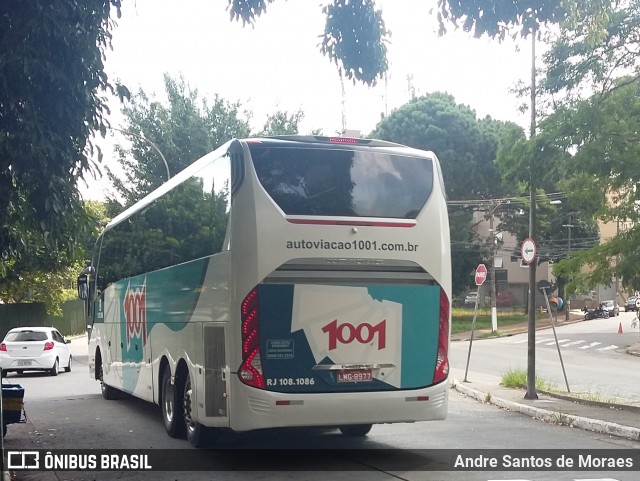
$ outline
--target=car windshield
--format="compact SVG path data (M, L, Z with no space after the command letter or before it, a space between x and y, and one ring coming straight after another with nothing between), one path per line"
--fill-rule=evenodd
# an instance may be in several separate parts
M47 341L47 336L46 332L38 331L19 331L17 332L11 332L6 335L5 341L23 342L34 341Z

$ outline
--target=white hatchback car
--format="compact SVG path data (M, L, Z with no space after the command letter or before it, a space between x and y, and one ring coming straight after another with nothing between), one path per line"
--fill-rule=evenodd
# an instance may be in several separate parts
M57 329L50 327L20 327L11 329L0 344L0 365L3 377L8 372L16 372L20 374L24 371L44 371L53 376L57 375L61 365L66 373L71 371L72 356L68 345L71 341L64 338Z

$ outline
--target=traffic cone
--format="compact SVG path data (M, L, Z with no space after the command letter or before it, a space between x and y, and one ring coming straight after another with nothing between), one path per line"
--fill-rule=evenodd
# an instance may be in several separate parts
M622 334L623 332L622 326L620 321L619 325L618 334Z

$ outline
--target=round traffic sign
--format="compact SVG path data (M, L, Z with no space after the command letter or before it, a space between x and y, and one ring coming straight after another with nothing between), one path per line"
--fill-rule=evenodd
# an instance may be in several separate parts
M537 284L537 288L539 292L543 294L549 296L554 290L555 292L555 288L549 281L545 280L540 280Z
M530 238L526 238L523 242L521 252L523 262L527 264L531 264L535 260L536 256L536 246L534 241Z
M483 264L479 264L476 269L475 274L475 284L478 286L482 285L485 281L487 277L487 269L485 265Z

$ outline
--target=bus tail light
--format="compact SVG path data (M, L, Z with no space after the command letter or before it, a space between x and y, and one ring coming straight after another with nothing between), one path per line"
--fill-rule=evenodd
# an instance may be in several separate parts
M449 369L448 353L449 343L449 322L450 306L449 301L444 290L441 290L440 303L439 333L438 340L438 346L435 371L434 374L434 384L444 381L448 377Z
M259 326L258 295L257 289L253 289L246 297L241 304L242 357L243 361L238 372L239 379L245 384L257 388L264 389L265 383L262 368L260 352Z

